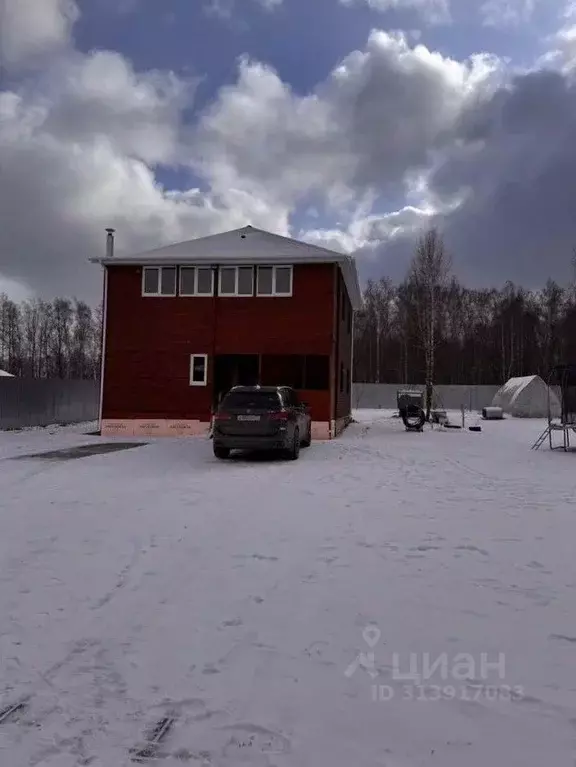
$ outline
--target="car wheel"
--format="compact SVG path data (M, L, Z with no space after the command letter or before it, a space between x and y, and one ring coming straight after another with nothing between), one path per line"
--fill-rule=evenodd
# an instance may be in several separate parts
M287 457L291 460L296 460L299 458L300 446L300 440L299 429L296 427L294 431L293 441L291 446L287 452Z
M230 454L230 449L216 445L214 445L213 450L214 456L219 459L223 460L228 458Z
M310 422L308 429L308 431L306 439L301 441L301 447L309 447L311 443L312 439L311 430L311 424Z

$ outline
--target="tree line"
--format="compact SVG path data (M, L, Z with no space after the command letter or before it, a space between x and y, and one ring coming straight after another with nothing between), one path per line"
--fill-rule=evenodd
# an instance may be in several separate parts
M556 363L576 362L576 283L563 287L550 279L540 290L528 290L509 281L500 289L473 289L463 286L452 273L450 260L438 230L431 230L421 238L404 281L396 286L386 277L368 282L364 295L364 308L355 316L354 382L461 384L468 385L501 384L511 377L538 374L545 378Z
M17 376L40 378L98 379L100 371L100 355L102 312L100 306L95 310L83 301L57 298L52 301L47 301L36 298L18 303L12 300L5 294L0 294L0 369Z

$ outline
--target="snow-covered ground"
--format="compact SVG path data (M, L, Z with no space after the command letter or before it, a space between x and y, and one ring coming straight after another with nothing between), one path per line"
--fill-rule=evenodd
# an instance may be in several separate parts
M271 767L457 767L574 765L576 725L576 453L529 451L544 424L540 421L485 422L482 433L435 430L411 435L385 411L358 411L357 420L340 439L303 450L299 462L249 459L216 462L208 440L160 440L121 452L63 461L11 457L102 441L79 428L0 433L0 710L24 699L26 706L0 719L0 765L8 767L116 767L129 764L131 748L141 744L147 730L168 715L176 720L156 751L157 764ZM405 679L409 671L425 672L420 679Z

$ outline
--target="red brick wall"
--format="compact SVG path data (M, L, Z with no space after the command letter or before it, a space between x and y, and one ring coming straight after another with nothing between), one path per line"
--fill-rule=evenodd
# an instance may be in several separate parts
M229 354L331 354L333 303L333 265L303 265L294 267L293 296L289 298L183 297L141 297L142 267L117 265L108 269L107 321L103 409L103 418L151 418L206 419L212 403L211 366L208 372L208 387L189 387L189 354L209 354ZM302 392L301 397L310 403L314 420L329 421L329 397L321 392Z

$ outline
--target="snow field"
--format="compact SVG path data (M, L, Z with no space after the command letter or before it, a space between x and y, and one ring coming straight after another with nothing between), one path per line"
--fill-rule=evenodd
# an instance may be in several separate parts
M539 421L486 422L482 434L435 429L411 435L386 411L356 411L357 421L337 441L313 444L296 463L264 459L215 460L208 440L157 440L126 451L68 461L10 460L16 456L103 441L83 433L83 427L0 434L0 709L24 699L28 706L0 722L0 764L12 767L109 767L130 764L130 749L140 744L147 730L169 712L176 722L158 748L154 764L272 767L376 767L462 766L570 764L574 757L576 617L574 552L576 471L574 454L529 451L544 424ZM447 660L429 679L409 680L399 677L438 658ZM454 672L463 656L472 666L467 679ZM346 674L360 654L363 664Z

